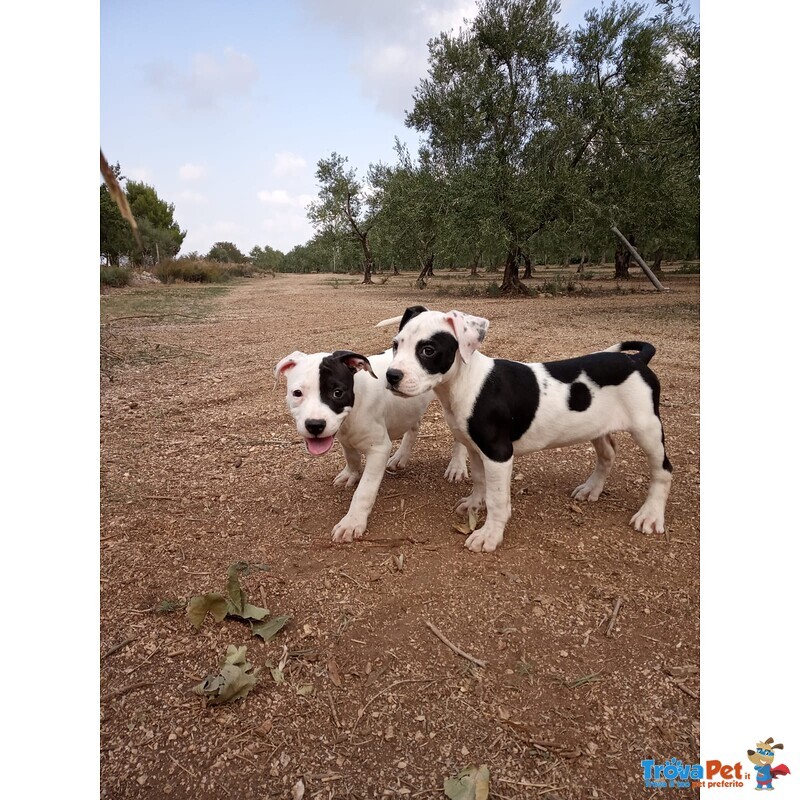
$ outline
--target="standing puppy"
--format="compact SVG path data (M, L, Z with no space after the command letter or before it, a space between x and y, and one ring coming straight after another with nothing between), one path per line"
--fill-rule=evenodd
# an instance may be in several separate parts
M474 552L494 551L502 542L505 525L511 514L510 485L514 455L591 441L597 453L597 463L592 475L572 492L575 499L597 501L616 457L613 431L629 431L646 454L652 477L646 501L630 521L637 531L664 533L664 508L670 490L672 467L665 453L663 428L659 416L659 381L647 365L656 348L645 342L623 342L603 351L567 360L543 363L525 363L488 358L477 350L489 326L488 320L454 311L440 313L418 306L407 309L393 342L394 358L385 376L392 391L403 398L415 398L433 389L441 404L454 438L467 446L472 467L473 492L459 502L456 511L462 513L487 507L486 523L468 537L464 545ZM636 355L625 355L624 350L636 351Z
M421 418L433 398L433 392L422 392L411 400L402 399L387 390L386 373L392 354L388 351L370 358L350 351L308 354L297 351L281 360L275 368L275 377L282 375L287 379L287 403L310 455L322 456L332 448L334 437L339 439L345 454L346 466L334 480L334 485L357 486L348 512L331 531L334 542L350 542L363 536L386 467L401 470L408 464L412 447L416 439ZM449 480L461 481L467 474L465 447L454 442L451 460L445 473ZM392 440L402 437L402 442L396 453L389 459ZM361 466L362 454L366 456L363 477Z

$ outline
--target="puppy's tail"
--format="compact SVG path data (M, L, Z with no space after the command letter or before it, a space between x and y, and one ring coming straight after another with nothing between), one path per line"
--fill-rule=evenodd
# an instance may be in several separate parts
M384 327L397 324L403 319L402 315L383 320L377 323L374 327Z
M607 348L606 352L616 352L635 351L639 359L645 364L649 363L657 351L654 346L648 342L634 341L625 341Z

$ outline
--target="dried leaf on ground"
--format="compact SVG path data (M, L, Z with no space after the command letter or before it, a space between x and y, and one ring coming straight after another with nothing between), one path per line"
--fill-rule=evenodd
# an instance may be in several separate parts
M245 698L255 686L260 669L252 669L252 664L246 661L247 646L237 647L231 644L227 649L226 656L220 667L219 672L209 674L203 681L192 688L193 692L201 696L207 697L209 705L215 705Z
M207 614L211 613L215 621L220 622L228 614L228 603L225 597L221 593L212 592L206 594L192 597L187 604L187 615L195 628L199 630Z
M252 625L252 635L261 637L264 642L270 641L285 625L291 618L287 615L281 615L256 625Z
M292 787L291 792L291 796L292 800L300 800L304 797L305 791L305 787L303 781L301 777Z
M479 768L471 765L460 771L457 776L444 780L444 791L449 800L486 800L489 796L489 783L490 777L487 764L483 764Z

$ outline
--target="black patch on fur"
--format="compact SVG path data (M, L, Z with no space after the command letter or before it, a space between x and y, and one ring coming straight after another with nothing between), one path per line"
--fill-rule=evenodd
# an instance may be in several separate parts
M468 425L469 435L484 454L493 461L504 463L513 456L513 442L519 439L528 430L535 416L539 402L539 386L535 375L530 368L518 362L495 358L493 368L487 377L476 399Z
M571 384L570 394L568 404L570 410L581 412L587 410L591 404L592 400L591 392L586 384L578 382Z
M437 332L430 337L417 343L415 350L416 357L427 373L431 374L444 374L452 367L458 350L458 342L452 334L444 332ZM423 351L427 348L433 348L434 355L423 355Z
M342 359L353 354L348 351L338 351L320 360L319 375L320 399L337 414L342 413L346 407L353 407L355 398L354 393L354 373ZM341 390L341 396L335 398L334 393Z
M403 316L399 326L399 331L402 331L403 327L412 319L416 316L429 310L423 306L413 306L407 308Z
M564 383L573 383L583 371L595 384L601 387L621 385L634 371L640 371L644 365L637 359L623 353L600 352L565 360L544 363L544 367L552 377Z

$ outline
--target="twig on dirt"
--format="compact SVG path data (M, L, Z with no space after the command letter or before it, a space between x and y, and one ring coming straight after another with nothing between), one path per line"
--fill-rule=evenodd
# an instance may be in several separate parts
M481 667L485 667L487 662L477 658L464 651L447 639L433 624L426 620L425 623L432 633L454 652L458 655Z
M193 319L201 319L202 317L195 315L173 312L170 313L160 314L147 314L135 315L116 317L105 321L102 325L108 325L122 320L146 318L161 318L173 316L190 318Z
M141 662L137 665L126 670L126 674L129 675L137 670L151 659L161 650L161 644L155 648L155 650Z
M695 692L684 685L684 683L679 681L671 680L670 683L671 683L686 694L694 699L699 699L699 695Z
M383 694L389 691L399 685L411 683L432 683L447 680L449 676L445 676L437 678L403 679L393 683L379 691L368 700L357 712L357 716L350 734L350 738L352 739L356 728L359 722L363 717L366 710L373 701Z
M615 600L614 605L610 619L608 625L606 632L606 636L610 637L612 634L622 602L623 602L621 597L617 597Z
M361 589L365 589L367 588L364 584L360 582L343 571L339 570L339 574L344 577L347 578L355 584Z
M101 697L101 703L138 689L143 688L152 684L152 681L140 681L108 693Z
M341 728L341 727L335 707L334 701L330 691L328 689L327 694L334 722L337 728Z
M182 770L196 780L198 776L193 772L189 769L181 764L177 759L172 756L168 754L169 758Z
M109 650L102 654L100 660L102 661L109 656L125 647L140 637L131 637L109 648Z

